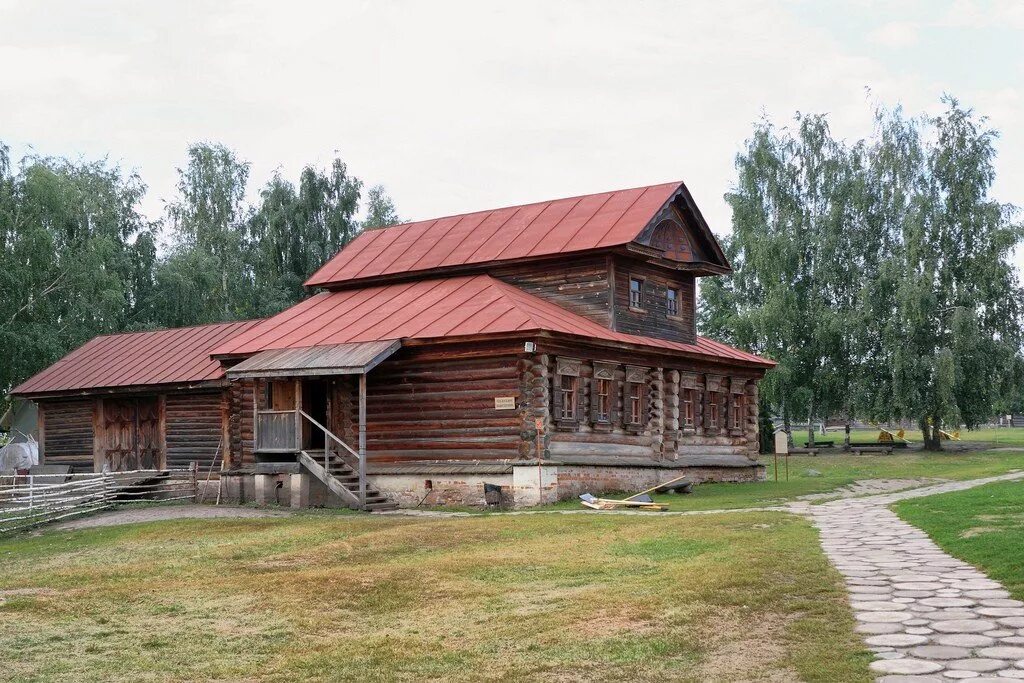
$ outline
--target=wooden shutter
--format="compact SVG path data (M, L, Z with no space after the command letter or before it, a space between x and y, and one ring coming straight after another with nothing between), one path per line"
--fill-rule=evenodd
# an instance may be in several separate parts
M619 382L614 379L610 381L609 396L609 418L608 420L611 425L617 424L619 420L619 405L620 397Z
M557 421L562 419L562 409L563 405L561 387L561 375L555 373L552 377L552 394L551 398L552 412L551 416L553 420Z

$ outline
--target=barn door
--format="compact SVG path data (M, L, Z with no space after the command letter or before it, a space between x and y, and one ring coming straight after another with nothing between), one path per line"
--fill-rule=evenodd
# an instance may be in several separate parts
M153 397L122 399L104 399L103 404L104 430L102 456L104 465L111 471L123 471L141 469L158 469L162 468L159 408L158 399Z

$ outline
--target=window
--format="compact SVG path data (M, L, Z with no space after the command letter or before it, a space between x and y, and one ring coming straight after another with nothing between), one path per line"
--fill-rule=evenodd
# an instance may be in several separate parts
M551 395L551 415L559 429L573 430L577 428L581 417L580 394L581 383L580 372L582 361L575 359L564 358L558 357L555 362L555 372L552 378Z
M643 398L642 393L644 388L642 384L631 383L629 386L629 419L631 424L638 425L642 424L643 402Z
M732 428L736 430L742 429L743 425L743 421L745 416L744 412L744 395L739 393L733 393L732 398L731 423Z
M629 280L629 308L642 309L643 297L643 288L644 280L640 278L630 277Z
M611 380L607 379L597 379L596 384L597 399L594 420L601 422L606 422L610 421L611 405L612 393Z
M683 422L684 428L691 429L695 428L695 414L694 389L687 388L682 391L683 405Z
M717 429L719 425L720 397L719 392L715 391L708 392L708 427L711 429Z
M647 411L647 381L648 369L642 367L626 366L625 387L623 394L623 408L625 427L628 431L639 432L645 428L648 420Z
M666 305L667 315L675 317L679 315L680 290L673 288L668 288L666 295Z
M559 389L561 396L561 409L558 417L562 420L575 420L577 412L577 401L578 377L564 375L560 375L560 384Z

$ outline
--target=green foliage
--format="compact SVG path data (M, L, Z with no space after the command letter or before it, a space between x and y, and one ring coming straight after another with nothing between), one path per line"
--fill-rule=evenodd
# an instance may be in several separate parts
M0 395L97 334L251 318L275 314L304 296L303 282L361 230L357 215L362 182L349 174L345 164L338 159L325 171L308 165L301 173L297 188L277 174L266 184L255 207L246 201L250 171L249 164L223 145L201 143L189 147L185 166L179 170L178 195L168 203L165 219L151 224L142 215L138 205L147 189L140 178L104 161L82 162L30 156L14 168L7 147L0 144L0 320L0 347L8 352L0 368ZM366 216L377 224L397 219L392 201L379 186L371 190Z
M367 229L385 227L401 223L402 219L398 215L393 200L387 195L382 186L378 185L370 188L367 197L367 208L366 217L362 223L362 228Z
M932 119L906 118L900 109L877 111L873 137L850 144L832 138L825 116L797 116L794 129L777 129L767 121L759 123L736 162L738 179L726 198L733 210L733 235L724 244L735 274L703 283L700 318L701 330L777 359L780 365L765 378L760 396L785 418L856 416L869 419L916 419L922 424L976 426L997 411L1020 405L1020 287L1009 256L1023 236L1012 207L1001 205L987 196L994 177L994 134L982 119L947 97L947 111ZM930 433L929 446L939 445Z
M359 232L359 226L354 217L358 207L362 182L348 175L346 165L339 160L335 160L329 173L308 166L302 171L298 189L276 174L261 192L262 203L251 222L254 245L254 269L259 275L255 284L262 301L271 303L270 309L279 309L280 302L296 302L304 295L303 282ZM257 302L253 313L266 314Z
M6 354L0 366L0 395L5 395L12 385L42 368L95 335L122 330L135 313L146 279L141 271L153 263L152 230L136 208L146 188L137 175L126 175L106 162L78 162L32 156L24 159L15 170L10 163L8 148L0 144L0 293L0 346Z

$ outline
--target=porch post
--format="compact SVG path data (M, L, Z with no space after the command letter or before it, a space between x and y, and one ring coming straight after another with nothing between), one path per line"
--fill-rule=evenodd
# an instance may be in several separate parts
M297 378L294 381L294 389L295 397L294 401L295 415L295 449L297 452L302 450L303 442L303 431L304 423L301 415L299 411L304 409L302 398L302 380Z
M359 404L358 408L359 418L358 431L359 469L359 495L361 507L365 509L366 501L366 420L367 378L365 371L359 375Z
M251 457L255 461L257 452L259 449L259 416L258 391L259 379L254 379L252 385L252 401L253 423L253 440ZM244 459L242 442L240 437L240 448L238 464L241 465ZM239 426L239 434L243 434L241 423ZM240 399L239 404L244 405L243 399Z

